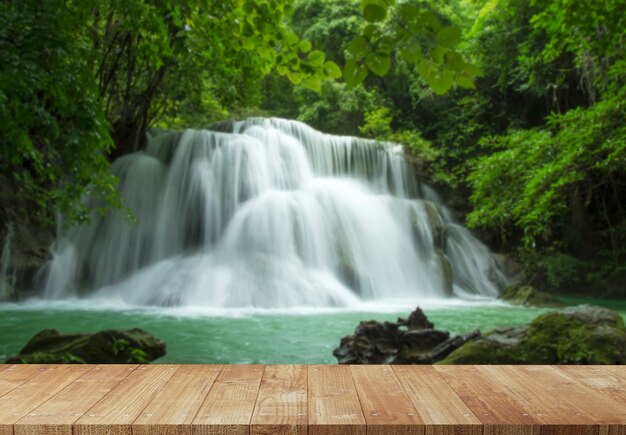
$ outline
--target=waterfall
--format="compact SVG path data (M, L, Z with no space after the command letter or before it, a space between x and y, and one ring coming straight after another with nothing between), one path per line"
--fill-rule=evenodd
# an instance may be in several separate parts
M13 294L13 292L15 281L15 275L10 276L9 269L11 254L11 245L14 234L14 227L12 222L7 225L7 230L0 260L0 301L4 301L10 299Z
M104 218L94 214L90 225L73 227L59 236L54 248L44 292L46 298L87 297L118 298L135 305L200 305L216 307L262 307L267 308L352 306L366 300L438 298L473 295L496 296L504 279L487 248L453 220L448 211L432 188L420 183L404 160L401 146L356 138L326 135L296 121L256 118L220 126L219 130L187 130L181 133L166 132L150 135L146 149L115 160L111 168L119 178L121 192L137 221L130 223L122 211L114 211Z

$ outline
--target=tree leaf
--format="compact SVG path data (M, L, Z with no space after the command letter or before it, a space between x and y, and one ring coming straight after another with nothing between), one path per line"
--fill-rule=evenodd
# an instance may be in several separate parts
M310 51L312 46L310 41L305 39L304 39L302 41L301 39L299 46L301 52L306 53Z
M321 92L321 81L318 77L312 76L308 76L303 79L300 83L301 86L307 89L317 92Z
M431 73L431 67L430 62L424 59L421 59L417 65L417 68L418 74L424 78L427 78Z
M297 85L301 83L303 78L301 74L297 72L289 72L288 71L287 76L289 80L292 84Z
M439 19L436 15L431 12L424 12L420 14L420 21L423 25L428 27L434 32L438 32L441 27Z
M418 43L413 43L407 46L400 50L400 54L403 59L407 62L413 64L418 62L421 57L421 51L420 47Z
M461 31L458 27L452 26L448 26L443 28L436 34L436 42L441 46L448 48L454 48L460 43L461 39Z
M338 65L334 62L330 61L326 61L324 65L324 71L327 77L334 79L341 78L342 76L342 72Z
M314 50L308 54L308 59L311 65L315 67L320 66L324 63L325 59L325 55L322 51L316 50Z
M386 18L387 10L382 6L378 4L374 3L369 3L364 6L363 11L363 15L366 20L373 23L382 21Z
M358 36L352 40L348 45L347 50L351 55L357 59L362 58L365 54L367 50L367 41L365 37L361 36Z
M286 36L286 40L287 44L291 46L296 46L294 45L298 44L299 40L298 36L291 30L287 32Z
M420 15L420 9L414 5L410 4L402 4L398 10L398 16L403 20L409 21L416 18Z
M446 64L450 66L453 70L458 71L463 71L466 64L463 60L462 56L460 54L453 51L448 51L445 55L445 60Z
M475 89L475 85L473 80L470 78L462 74L456 74L454 79L456 84L461 87L463 88L470 89Z
M353 60L348 60L344 67L343 74L344 80L348 86L355 86L363 82L367 76L368 71L366 66Z
M428 77L426 80L429 85L434 92L439 95L443 95L451 88L454 83L454 78L452 72L448 70L443 73L444 74Z
M472 77L482 77L483 75L482 69L475 65L466 63L463 69L465 73Z
M370 70L379 76L384 76L389 70L391 66L391 61L389 57L381 54L372 53L367 57L366 62L367 65Z

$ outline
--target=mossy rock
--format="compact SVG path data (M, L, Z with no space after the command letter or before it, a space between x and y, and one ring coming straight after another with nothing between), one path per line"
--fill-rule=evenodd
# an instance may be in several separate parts
M35 335L17 355L7 359L6 363L22 363L35 364L39 363L52 364L77 363L102 364L148 363L166 354L166 345L155 337L140 328L129 330L106 330L91 334L84 334L62 335L57 329L46 329Z
M626 364L626 329L622 317L617 313L605 308L587 305L581 305L547 313L536 317L529 325L521 327L497 329L458 348L439 363L444 364Z
M523 286L513 285L504 289L499 296L499 299L512 304L519 305L539 307L559 308L565 305L555 297L545 292L541 292L530 286Z

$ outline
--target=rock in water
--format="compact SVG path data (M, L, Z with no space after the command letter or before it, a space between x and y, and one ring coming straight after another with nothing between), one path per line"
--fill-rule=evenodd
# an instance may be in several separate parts
M57 329L47 329L40 332L30 340L18 355L8 358L6 363L48 364L71 363L104 364L148 363L166 354L166 344L140 328L128 330L106 330L91 334L61 335Z
M529 306L542 307L559 308L565 305L554 296L544 292L539 291L530 286L511 285L503 290L498 297L499 299L512 304Z
M340 364L430 364L446 357L452 351L473 338L480 336L479 330L466 335L451 338L448 331L434 329L434 325L430 322L420 308L416 308L410 315L408 319L399 318L397 322L362 321L356 328L354 334L342 338L339 347L334 350L333 354Z
M626 364L626 329L622 317L614 311L601 307L586 305L581 305L547 313L537 317L528 325L515 328L499 328L458 348L440 363L445 364Z

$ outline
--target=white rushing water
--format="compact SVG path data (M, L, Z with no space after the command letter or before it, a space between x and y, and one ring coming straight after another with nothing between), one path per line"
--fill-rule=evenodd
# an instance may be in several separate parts
M121 191L139 223L128 223L123 212L116 211L103 218L94 215L92 225L72 228L59 236L54 248L43 295L51 300L76 296L115 299L137 305L282 308L297 307L350 307L366 301L481 295L494 298L505 281L487 248L454 221L434 191L419 181L405 162L400 146L354 138L325 135L295 121L256 118L232 124L230 133L201 130L159 134L149 138L147 149L118 159L112 166L121 181Z

